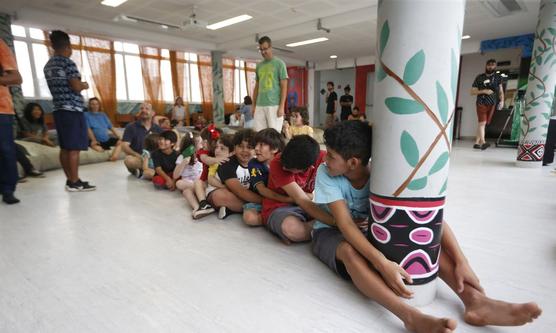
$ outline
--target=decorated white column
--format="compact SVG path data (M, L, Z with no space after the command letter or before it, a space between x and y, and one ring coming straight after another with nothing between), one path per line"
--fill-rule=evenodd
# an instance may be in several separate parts
M460 48L465 4L464 0L439 1L419 0L400 0L396 1L379 1L377 29L377 64L374 111L372 172L371 185L371 225L369 229L369 240L389 259L395 261L411 275L414 283L408 286L416 294L410 302L415 305L423 305L433 301L436 291L436 280L439 268L440 242L448 174L454 104L457 88Z
M517 165L524 167L541 167L544 154L548 127L554 96L556 81L556 0L542 0L540 5L538 22L536 27L532 58L530 67L521 127L521 133L517 159Z
M224 104L223 75L222 58L223 52L219 51L211 51L212 66L213 102L213 119L214 123L220 126L224 125Z

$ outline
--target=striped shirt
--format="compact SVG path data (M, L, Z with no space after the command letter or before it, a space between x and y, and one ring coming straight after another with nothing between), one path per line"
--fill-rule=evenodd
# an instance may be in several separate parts
M491 89L494 93L490 95L482 94L477 95L476 104L487 105L493 105L497 104L499 91L500 91L500 86L502 83L502 78L499 74L495 73L488 75L485 73L478 75L472 85L472 87L479 89L477 90Z

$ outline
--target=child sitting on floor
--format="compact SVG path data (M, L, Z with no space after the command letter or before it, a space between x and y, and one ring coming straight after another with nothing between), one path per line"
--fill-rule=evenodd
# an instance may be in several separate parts
M229 215L233 213L241 213L245 202L261 203L261 197L257 194L249 190L250 182L250 176L248 168L248 164L253 156L253 149L252 142L254 135L253 129L244 129L234 133L234 156L230 157L229 161L223 164L219 167L217 172L218 176L225 187L214 190L208 197L208 201L215 207L219 207L218 218L223 220Z
M202 172L203 166L196 156L195 141L192 133L187 132L183 137L180 143L179 155L176 161L176 166L173 173L173 177L176 182L176 188L181 191L193 210L197 210L199 205L197 199L189 194L193 194L194 183L200 176Z
M309 118L308 111L306 107L294 107L291 112L290 123L284 121L283 129L283 133L286 139L286 140L290 140L293 136L298 135L308 135L313 137L313 128L309 126Z
M158 150L152 153L153 164L154 164L156 174L152 180L156 188L164 188L174 192L175 188L175 182L172 176L176 165L176 160L179 154L174 148L177 141L177 136L173 131L169 130L161 133L158 143Z
M365 229L370 211L370 172L368 163L371 156L372 136L371 129L366 123L355 121L346 121L325 130L324 137L327 150L326 163L318 168L315 187L315 202L332 215L335 226L328 221L314 223L312 251L319 259L344 279L351 280L364 295L381 304L403 321L409 331L422 333L437 332L452 332L457 327L454 319L438 318L424 314L401 298L411 298L412 294L403 282L412 283L410 275L396 263L389 260L370 243L361 229ZM471 325L480 326L490 325L511 326L523 325L539 316L542 310L534 303L513 304L490 299L486 295L457 242L453 233L445 221L441 238L443 251L440 252L440 277L454 290L465 306L464 320Z
M139 178L147 180L152 180L152 179L156 173L154 169L154 163L152 159L152 155L158 148L158 142L160 138L160 135L156 133L151 133L146 136L144 142L144 148L141 155L142 163L142 168L135 171L135 175Z
M284 142L281 134L271 127L260 131L254 136L255 157L249 161L248 166L250 177L250 190L264 197L287 203L293 203L293 200L287 196L278 194L267 187L269 171L269 164L276 154L281 152L284 148ZM261 213L262 209L262 204L247 202L243 207L243 220L247 225L254 226L259 226L263 224Z
M194 182L194 188L195 196L199 202L199 206L197 210L192 211L192 216L194 220L210 214L214 212L214 208L210 205L206 199L207 197L206 192L209 167L215 164L219 164L227 161L228 157L215 157L214 153L218 139L222 136L222 131L211 124L202 130L200 134L202 141L202 148L197 151L197 156L203 165L203 171L199 179Z

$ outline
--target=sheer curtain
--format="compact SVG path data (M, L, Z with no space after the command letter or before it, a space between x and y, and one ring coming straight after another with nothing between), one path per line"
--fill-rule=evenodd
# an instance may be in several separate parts
M256 83L256 62L253 62L245 61L245 66L244 64L245 70L246 81L247 91L248 95L253 98L253 94Z
M187 69L187 61L185 57L185 53L176 51L170 51L170 58L173 90L175 99L179 96L182 97L184 103L185 115L185 122L186 126L190 126L189 100L188 87L189 82L185 80L185 76L184 74Z
M165 110L165 104L162 95L162 85L160 65L161 61L161 49L144 46L139 46L140 51L141 67L144 85L144 89L147 101L151 103L154 111L158 114L163 114Z
M117 109L116 86L115 55L112 41L88 37L81 37L83 47L86 51L87 59L90 67L93 84L93 90L95 94L100 100L103 110L114 123L116 120Z
M234 94L234 70L235 68L234 63L234 59L228 58L223 58L222 61L223 81L224 99L224 108L225 114L229 114L235 112L235 105L233 100Z
M201 97L202 101L201 106L204 118L210 121L213 119L212 96L212 72L211 55L204 55L198 54L198 65L199 77L201 92Z

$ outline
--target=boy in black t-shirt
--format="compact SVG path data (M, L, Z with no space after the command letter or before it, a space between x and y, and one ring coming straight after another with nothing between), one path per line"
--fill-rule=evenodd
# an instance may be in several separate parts
M326 117L325 126L326 128L330 127L335 123L336 119L336 107L337 95L335 91L334 90L334 83L330 80L327 84L326 105L326 112L327 116Z
M217 173L220 180L226 187L215 190L209 194L207 199L212 206L219 208L218 218L223 219L232 213L239 213L243 211L243 203L248 202L261 203L261 197L257 194L249 190L250 182L250 174L248 168L248 164L253 155L253 142L254 132L250 129L244 129L235 133L234 138L234 155L225 163L219 167Z
M290 197L278 194L267 187L269 174L269 164L276 154L281 152L284 148L284 141L282 135L272 128L268 128L260 131L255 135L254 142L256 156L248 162L248 167L250 175L250 190L262 196L262 197L271 199L282 202L291 203L295 202ZM263 224L261 213L262 209L262 204L249 202L243 206L243 219L246 224L252 226L259 226Z
M158 145L159 149L153 152L151 156L154 166L156 174L153 178L153 182L156 187L165 188L171 191L175 190L175 182L172 177L173 172L176 165L176 161L179 154L174 148L177 142L177 136L174 131L169 130L160 134Z

